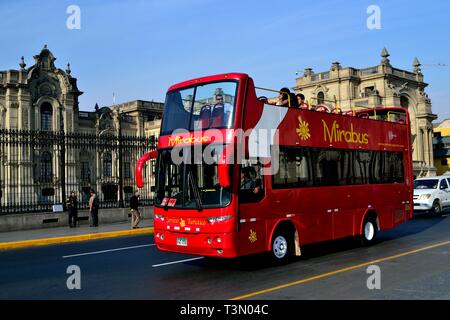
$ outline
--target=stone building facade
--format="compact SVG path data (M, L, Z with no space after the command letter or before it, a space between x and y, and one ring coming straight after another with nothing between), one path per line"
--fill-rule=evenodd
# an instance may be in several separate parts
M27 69L24 57L20 59L19 70L0 71L0 207L22 203L62 202L62 196L72 190L78 192L80 197L86 200L89 188L97 190L101 199L114 201L125 198L119 192L119 185L123 192L130 195L135 184L134 173L134 166L138 158L144 153L158 133L164 103L138 100L100 108L97 104L92 112L79 110L79 96L83 94L78 88L76 79L71 74L70 64L63 70L56 67L54 54L45 45L38 55L34 55L34 64ZM65 137L63 141L57 138L61 135ZM152 177L150 171L146 175Z
M316 73L310 68L306 68L303 75L296 79L295 91L302 94L313 104L329 104L334 106L337 101L338 106L344 110L368 108L387 106L402 106L408 108L411 124L413 151L413 170L416 177L436 175L436 169L434 165L432 141L433 137L433 127L432 123L437 117L432 111L431 101L425 91L428 84L424 82L424 77L421 70L421 65L417 58L414 59L412 72L395 68L390 63L388 51L384 48L381 54L381 61L378 65L362 69L350 67L344 68L337 62L332 63L330 70L325 72Z

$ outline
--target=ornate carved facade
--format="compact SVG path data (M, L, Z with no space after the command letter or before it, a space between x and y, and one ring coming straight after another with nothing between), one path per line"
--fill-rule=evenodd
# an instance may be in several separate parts
M412 72L395 68L390 63L388 50L384 49L381 54L382 59L380 65L362 69L350 68L342 68L339 62L334 62L329 71L316 73L310 68L305 69L303 76L297 78L295 90L303 94L314 103L320 102L333 104L337 102L339 107L345 110L385 106L402 106L408 109L411 121L411 125L413 149L414 175L419 176L435 175L436 169L434 165L432 144L433 128L432 123L437 117L432 111L431 101L425 91L428 84L424 82L423 76L418 59L414 59Z
M87 189L92 188L98 191L101 199L111 201L125 199L134 189L134 165L139 157L150 147L150 136L157 136L163 107L162 103L138 100L101 108L96 105L92 112L79 111L79 97L82 93L77 86L77 79L71 76L70 63L63 71L55 66L55 57L45 45L40 53L34 57L35 64L27 69L24 57L20 59L19 70L0 71L0 163L0 206L14 205L20 202L33 203L60 202L63 195L72 190L79 192L80 198L86 198ZM60 133L63 138L64 142L58 138ZM150 182L148 188L150 194Z

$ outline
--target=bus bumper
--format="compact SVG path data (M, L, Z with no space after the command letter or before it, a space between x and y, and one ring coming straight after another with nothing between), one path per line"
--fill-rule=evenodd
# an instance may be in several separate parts
M233 233L220 233L202 234L182 233L172 232L165 230L154 230L154 237L157 248L162 251L175 252L180 253L214 257L229 258L233 258L238 256L235 234Z

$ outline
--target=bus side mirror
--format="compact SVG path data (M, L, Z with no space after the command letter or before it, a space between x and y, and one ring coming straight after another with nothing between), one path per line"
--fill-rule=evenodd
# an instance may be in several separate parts
M153 150L143 155L137 162L135 170L136 184L138 188L143 188L144 185L143 180L142 174L143 166L144 168L146 162L151 159L155 159L157 155L157 151Z
M218 160L218 175L219 185L224 188L230 187L231 186L230 175L230 160L234 150L233 146L235 145L231 144L226 146L223 150L223 151Z

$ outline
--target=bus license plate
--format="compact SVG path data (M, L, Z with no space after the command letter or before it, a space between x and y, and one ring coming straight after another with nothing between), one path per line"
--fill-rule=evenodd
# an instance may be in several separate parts
M187 238L177 238L177 245L180 246L187 246Z

